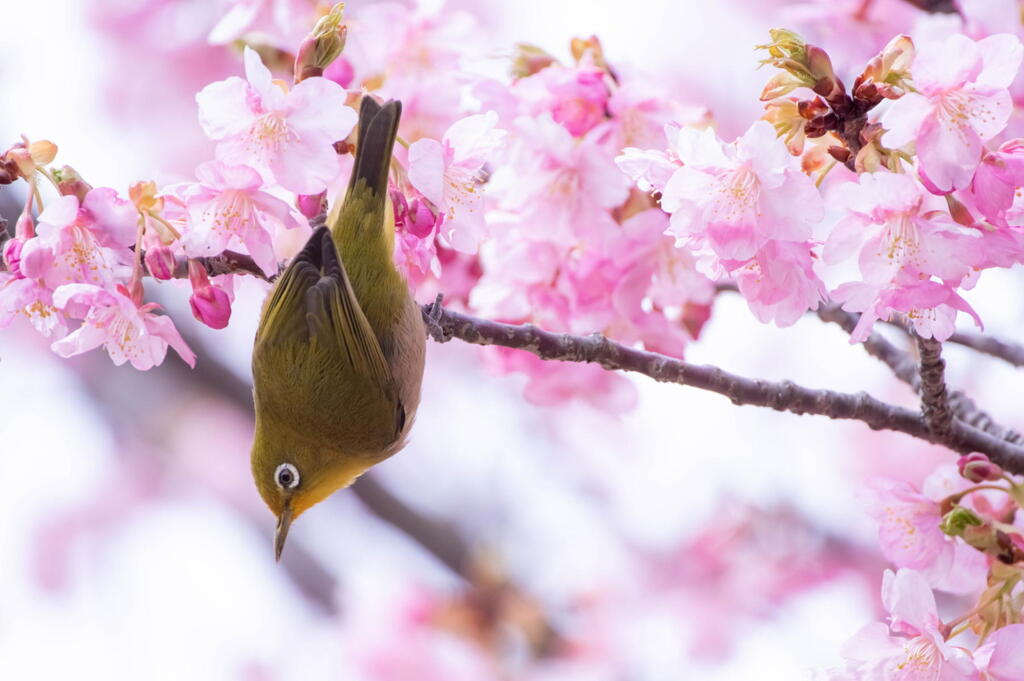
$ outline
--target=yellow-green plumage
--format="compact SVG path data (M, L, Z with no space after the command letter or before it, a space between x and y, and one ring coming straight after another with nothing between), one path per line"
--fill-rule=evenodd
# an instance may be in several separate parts
M279 519L278 553L290 520L402 447L418 406L425 351L425 334L419 308L392 262L394 230L387 194L388 171L401 108L397 101L381 106L367 95L361 107L355 164L345 201L328 219L331 229L319 228L280 277L265 303L254 345L253 364L256 428L252 452L252 470L259 493ZM299 475L293 489L281 484L277 476L282 464L291 464Z

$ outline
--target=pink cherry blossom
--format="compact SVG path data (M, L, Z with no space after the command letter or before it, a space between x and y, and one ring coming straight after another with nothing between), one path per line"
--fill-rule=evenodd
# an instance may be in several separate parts
M466 117L453 124L445 133L441 141L425 138L412 144L408 152L408 174L411 184L436 206L443 217L440 232L455 250L474 254L484 233L484 191L482 169L487 160L502 143L507 132L495 128L499 116L492 111L487 113Z
M0 280L0 328L6 327L19 316L25 317L39 333L46 337L62 337L67 331L67 323L64 314L54 306L52 290L42 284L39 280L11 275L7 273L0 273L4 276Z
M305 79L290 89L274 80L256 52L247 47L244 56L247 81L235 76L210 84L197 94L200 122L207 135L217 142L217 158L225 163L249 165L270 173L276 181L287 189L303 194L314 194L324 190L339 171L337 155L332 144L348 136L357 121L356 111L345 105L345 91L332 81L319 77Z
M831 231L823 255L825 263L836 264L858 251L861 272L867 282L882 285L892 281L900 270L909 269L957 283L964 278L979 259L981 245L976 231L965 228L955 222L947 212L928 210L927 201L930 197L914 179L907 175L888 172L860 174L858 183L846 183L838 189L838 199L849 214Z
M846 661L846 670L835 672L832 678L865 681L880 679L896 681L967 681L976 678L977 672L969 651L946 642L942 634L934 596L923 577L913 570L901 569L896 573L887 570L883 578L882 603L890 614L890 626L879 623L867 625L843 645L842 654Z
M188 218L187 232L183 235L182 244L188 257L215 256L231 246L243 246L267 275L277 273L278 265L272 244L272 237L278 229L292 229L299 224L289 205L282 200L262 190L263 182L258 172L249 166L242 165L234 166L218 161L210 161L199 166L196 171L199 183L185 186L178 191L178 196L184 200Z
M683 164L669 179L662 193L661 206L673 216L669 232L684 242L707 245L717 257L733 260L747 260L771 239L805 241L810 238L812 226L822 219L824 209L822 199L810 179L800 171L799 165L767 122L757 120L744 136L730 144L724 144L710 128L700 132L689 127L678 130L675 140L669 140L675 155Z
M580 137L605 120L609 90L605 81L607 77L603 69L591 66L566 67L554 64L534 74L516 81L511 90L519 103L520 114L535 116L548 111L556 122L562 125L575 137Z
M978 327L983 327L980 318L971 306L956 291L952 285L929 280L911 271L901 271L893 282L887 286L858 282L850 282L841 285L831 292L831 299L841 303L844 310L863 313L850 338L851 343L861 342L870 336L875 320L890 320L896 312L904 314L918 335L943 341L949 338L954 332L957 312L964 312L970 315Z
M53 200L39 216L35 237L24 242L20 256L20 269L26 277L44 280L49 288L69 283L87 283L109 288L115 281L128 277L129 269L122 257L128 250L123 248L115 250L102 245L101 241L124 246L124 237L117 230L107 231L104 224L91 214L83 219L78 199L73 196L62 196Z
M629 181L614 164L611 143L611 129L599 126L577 141L547 113L536 118L520 117L516 119L507 162L495 170L489 189L498 198L498 207L515 215L525 234L568 245L584 239L593 242L618 229L609 211L623 203L629 195Z
M994 35L977 42L955 33L942 42L926 43L919 47L911 69L916 92L908 93L894 103L881 119L886 131L881 141L888 147L899 148L915 140L921 172L939 193L968 186L982 156L983 143L999 134L1006 126L1012 110L1012 103L1008 88L1014 79L1021 63L1022 47L1017 37L1007 34Z
M1003 144L998 150L986 152L978 166L969 188L974 204L983 215L998 226L1005 226L1007 213L1013 207L1018 188L1024 186L1024 140L1014 139Z
M770 240L748 261L722 261L723 267L727 269L757 319L764 323L773 322L779 327L794 325L809 309L817 309L818 304L826 298L827 289L814 270L814 257L811 250L812 242Z
M671 177L681 165L678 161L673 159L665 152L658 150L626 147L615 160L617 165L642 191L650 193L662 192Z
M183 340L169 317L152 313L160 306L154 303L137 306L122 285L115 292L90 284L79 283L60 286L53 292L53 305L73 317L85 319L80 327L52 345L53 350L62 357L69 357L83 353L103 345L116 366L129 362L138 370L147 370L162 363L168 346L172 347L189 366L194 366L195 356Z
M986 681L1021 681L1024 677L1024 624L1011 624L995 631L975 653L975 659L982 673L982 678Z
M930 498L905 482L885 480L876 482L870 490L868 512L879 524L878 536L883 555L898 567L916 569L932 587L958 593L976 592L983 585L988 563L983 554L964 543L961 539L948 536L940 528L942 517L938 499Z

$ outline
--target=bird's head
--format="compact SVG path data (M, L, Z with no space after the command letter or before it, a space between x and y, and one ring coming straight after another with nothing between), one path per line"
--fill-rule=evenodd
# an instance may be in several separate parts
M280 560L290 526L299 515L337 490L351 484L369 465L359 458L346 456L316 443L278 429L257 426L251 458L253 476L260 495L277 519L274 542L276 559Z

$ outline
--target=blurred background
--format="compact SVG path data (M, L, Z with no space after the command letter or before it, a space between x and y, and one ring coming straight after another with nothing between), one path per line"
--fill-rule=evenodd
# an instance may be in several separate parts
M408 449L305 515L293 528L281 565L272 558L273 519L252 486L248 457L252 428L248 361L263 287L243 281L230 328L217 333L193 321L182 296L160 296L200 359L193 371L173 356L150 373L113 365L102 351L62 361L28 328L16 324L0 334L0 482L0 664L4 678L139 679L567 680L794 679L837 662L840 644L876 616L882 562L860 495L866 481L883 475L918 482L951 453L865 426L735 406L717 395L630 378L636 406L609 413L581 400L538 406L523 398L524 378L494 372L475 346L430 344L422 407ZM181 180L213 150L196 123L194 93L207 83L241 72L237 52L205 40L230 4L200 0L84 0L66 3L4 3L0 13L3 144L46 137L92 183L121 188L138 179ZM771 27L787 24L828 49L836 10L814 2L543 0L452 0L444 11L465 10L477 22L485 60L503 64L516 41L528 41L562 57L572 36L598 35L615 64L646 71L711 112L728 140L761 114L757 98L765 79L753 50ZM740 298L724 295L686 358L742 374L875 395L914 408L914 396L836 328L809 317L788 330L758 324ZM1024 382L998 362L950 348L950 382L968 391L1000 421L1019 428ZM1022 327L1019 269L989 272L969 298L994 333L1014 337ZM862 61L888 40L886 22L919 19L907 2L877 2L872 19L847 30L864 32ZM0 187L0 214L13 221L23 200L23 185ZM352 0L353 13L370 0Z

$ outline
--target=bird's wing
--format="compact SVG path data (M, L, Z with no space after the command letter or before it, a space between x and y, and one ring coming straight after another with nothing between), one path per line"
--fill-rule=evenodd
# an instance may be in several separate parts
M324 349L335 348L341 361L355 372L373 379L383 388L391 384L390 371L378 340L359 304L330 234L325 226L315 231L303 249L286 268L266 305L256 337L256 345L298 340L317 345Z

